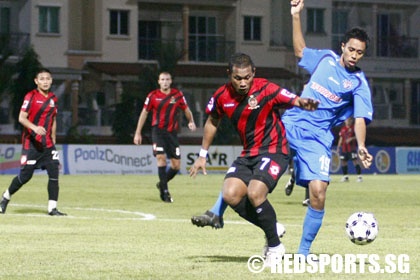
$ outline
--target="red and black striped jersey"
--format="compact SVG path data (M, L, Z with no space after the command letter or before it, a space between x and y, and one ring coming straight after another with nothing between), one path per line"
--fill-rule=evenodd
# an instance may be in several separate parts
M339 136L342 137L342 141L341 146L342 152L346 153L347 152L354 152L357 150L356 145L357 142L355 136L354 127L353 125L349 126L344 125L340 130L339 132ZM350 138L354 138L352 140L348 141Z
M29 149L31 140L34 145L49 148L55 146L52 137L52 129L55 118L57 114L57 104L58 100L56 96L50 91L46 97L36 89L34 89L26 94L22 105L20 109L28 114L28 120L37 126L41 126L45 128L46 132L46 135L38 135L33 131L29 129L24 127L22 135L22 141L23 149Z
M186 100L182 92L177 89L171 88L170 94L165 94L159 88L149 93L145 101L143 108L148 112L152 111L152 126L156 126L160 129L165 130L169 132L177 131L179 126L178 121L178 115L181 110L185 111L188 107Z
M214 94L207 105L205 112L215 118L228 117L237 131L241 140L243 146L243 150L240 156L255 156L264 153L278 153L289 154L285 130L284 126L280 118L279 109L292 107L297 99L296 95L263 78L255 78L247 96L237 94L230 83L226 84L218 89Z

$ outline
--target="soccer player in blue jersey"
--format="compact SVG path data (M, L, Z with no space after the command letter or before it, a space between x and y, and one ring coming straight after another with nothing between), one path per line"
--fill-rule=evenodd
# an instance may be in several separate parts
M369 153L365 145L366 131L366 125L372 120L373 112L370 89L363 73L356 65L365 53L369 39L365 31L358 28L354 28L347 32L341 45L342 54L338 55L330 50L316 50L307 48L302 33L300 19L300 13L303 9L304 1L291 1L291 11L293 22L293 43L296 57L300 58L299 66L307 70L311 75L310 81L302 93L302 97L319 100L320 104L317 111L309 112L295 108L286 111L282 119L286 128L286 135L294 155L296 181L298 185L309 188L310 200L303 226L303 231L298 253L308 256L310 248L321 226L324 214L326 191L329 184L329 169L331 157L331 147L334 138L330 128L340 125L350 116L354 116L359 161L364 168L369 168L373 158ZM192 217L191 222L198 226L210 226L216 228L223 227L223 213L226 207L220 194L219 198L213 208L202 215Z
M291 9L293 29L293 43L295 55L300 59L299 66L308 71L311 75L310 81L303 91L302 97L319 100L320 104L317 111L309 113L296 107L286 111L282 119L285 125L290 146L294 155L296 183L301 186L309 188L310 202L303 224L303 230L298 253L307 256L310 252L311 246L322 224L323 219L327 188L329 184L329 169L331 157L331 148L334 137L331 131L332 127L339 125L352 115L355 120L355 133L357 141L359 161L364 168L368 168L372 162L372 157L365 146L366 130L366 125L371 122L373 114L370 89L363 73L356 65L365 53L369 39L365 31L359 28L354 28L347 32L341 45L341 56L330 50L317 50L306 47L301 27L300 13L303 9L304 1L291 1Z

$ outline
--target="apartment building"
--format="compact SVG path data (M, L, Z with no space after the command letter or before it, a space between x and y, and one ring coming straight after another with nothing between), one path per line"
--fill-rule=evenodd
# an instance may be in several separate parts
M39 56L42 64L53 71L55 79L54 90L60 99L59 134L64 134L74 124L92 134L107 136L112 134L111 127L115 105L120 101L122 94L140 90L139 77L150 67L157 67L158 59L169 49L179 59L174 71L174 85L184 91L200 127L205 117L203 113L206 102L215 89L226 81L226 61L230 54L240 51L250 54L254 59L257 66L257 75L268 78L292 90L299 90L305 74L298 69L292 50L292 33L289 1L277 0L183 0L5 0L0 0L0 34L15 52L11 59L17 59L28 45L32 45ZM393 127L412 129L420 128L420 65L418 39L420 35L420 5L418 0L353 0L349 1L333 0L306 0L302 18L307 46L338 49L342 34L349 28L356 25L366 28L372 39L368 54L361 65L371 85L375 110L375 120L371 125L378 128ZM2 94L0 129L2 134L14 133L11 117L7 112L7 96ZM181 127L180 134L189 137L188 130Z

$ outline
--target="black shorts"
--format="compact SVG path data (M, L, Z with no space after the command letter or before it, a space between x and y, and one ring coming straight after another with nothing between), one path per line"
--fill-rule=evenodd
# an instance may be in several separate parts
M21 169L27 168L36 169L47 169L48 166L56 164L58 167L59 163L59 154L55 147L38 149L31 145L30 149L23 149L21 156Z
M357 158L357 154L354 150L353 152L349 152L341 153L340 155L340 159L345 161L356 160Z
M168 158L180 159L181 157L178 137L176 132L168 132L165 130L158 129L157 127L153 127L152 130L153 152L154 157L158 154L166 154Z
M282 175L287 169L289 161L289 156L284 154L271 154L268 153L257 156L251 157L238 157L232 164L225 175L225 179L230 178L236 178L241 179L247 186L251 180L257 180L261 181L266 184L268 188L270 193L273 191L276 186L278 181Z

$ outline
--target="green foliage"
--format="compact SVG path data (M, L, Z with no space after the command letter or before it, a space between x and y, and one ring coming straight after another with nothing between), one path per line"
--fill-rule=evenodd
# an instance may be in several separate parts
M156 71L150 67L145 67L142 73L139 77L138 85L138 89L129 88L123 92L120 103L116 104L115 109L115 116L112 127L113 133L117 140L117 144L131 144L133 141L133 134L136 129L138 119L146 97L149 92L156 88ZM147 133L150 129L149 123L147 123L143 129L143 133Z
M16 66L16 71L18 75L16 79L14 80L12 85L11 90L13 94L12 101L12 108L13 116L15 120L15 127L19 128L18 117L23 100L25 95L36 87L34 80L36 72L42 67L41 63L39 62L38 55L31 46L24 54L21 59Z
M12 76L15 70L13 64L7 62L7 61L11 54L12 53L9 47L9 40L8 36L2 35L0 35L0 102L2 99L2 94L10 87L11 81Z
M195 180L185 174L177 176L168 184L175 203L167 204L162 202L155 187L157 175L124 175L80 176L68 175L60 177L60 198L57 209L67 213L68 217L50 217L46 214L47 200L47 175L35 175L29 183L13 196L5 215L0 215L2 239L2 263L0 270L1 279L174 279L323 279L367 279L372 280L417 279L420 274L420 257L418 250L420 220L416 218L420 212L419 176L381 175L364 175L364 183L355 183L356 176L351 176L350 183L339 183L341 176L333 176L327 194L326 212L322 227L312 247L314 254L378 254L382 266L386 254L408 254L410 258L410 274L371 273L367 272L350 274L333 273L328 265L324 273L272 274L268 268L256 275L247 269L247 261L253 255L259 255L265 242L263 231L240 218L230 207L225 212L225 225L223 229L199 228L191 225L190 216L200 214L214 204L223 181L223 175L198 175ZM300 204L304 197L304 189L297 186L291 196L284 196L283 187L289 177L285 175L281 179L276 189L268 198L276 211L278 220L285 225L287 232L282 240L288 253L296 253L300 241L303 219L307 209ZM374 212L379 224L379 235L373 243L365 246L359 246L350 242L345 233L344 224L350 214L361 210ZM4 174L0 179L0 185L7 186L14 177ZM144 214L152 215L148 220ZM355 263L357 269L361 263Z
M93 136L89 134L89 130L87 129L82 129L79 133L79 127L77 126L71 126L67 132L64 142L68 144L94 144L94 141Z

